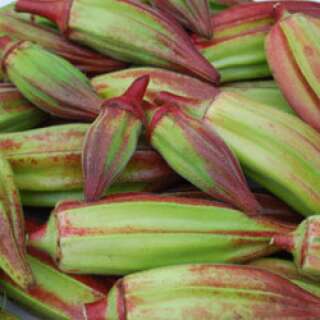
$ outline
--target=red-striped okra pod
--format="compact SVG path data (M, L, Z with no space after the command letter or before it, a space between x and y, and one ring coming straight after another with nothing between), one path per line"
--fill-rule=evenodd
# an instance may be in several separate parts
M261 269L247 266L231 265L197 264L161 268L130 275L120 280L108 294L108 298L87 306L88 320L137 320L141 319L148 320L169 320L230 319L244 319L248 320L265 319L288 319L297 320L306 319L310 320L320 318L320 298L301 288L285 278Z
M58 200L72 199L80 197L83 199L83 178L81 162L82 147L84 142L85 135L90 125L86 124L66 124L14 133L0 135L0 150L4 156L11 164L17 186L22 193L22 200L30 200L25 204L54 206ZM177 176L154 150L139 144L132 158L122 173L116 180L109 192L117 192L123 189L129 191L157 191L173 184L178 180Z
M122 1L112 0L108 1L100 0L93 4L91 0L76 0L72 1L66 0L45 1L21 0L16 3L16 10L41 15L56 23L61 31L70 39L88 46L102 53L123 61L141 65L151 65L175 70L193 75L213 83L219 83L219 74L197 50L188 36L176 21L158 10L138 1L126 0Z
M44 26L39 25L31 21L22 19L11 13L0 14L0 34L5 34L17 40L25 40L33 42L65 58L84 72L91 75L97 74L101 74L124 68L126 64L106 56L84 47L71 42L66 39L56 31Z
M29 246L42 250L50 254L60 269L66 272L78 273L113 274L119 275L161 266L189 263L214 262L245 262L255 258L268 255L278 249L270 243L273 237L288 234L294 230L294 225L284 224L277 221L260 216L250 217L244 213L220 203L210 201L141 194L130 194L126 195L109 197L104 200L89 204L75 201L60 203L52 213L48 223L38 230L29 235Z

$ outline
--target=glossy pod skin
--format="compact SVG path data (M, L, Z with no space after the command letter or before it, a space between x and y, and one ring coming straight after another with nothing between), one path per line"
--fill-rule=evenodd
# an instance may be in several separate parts
M261 217L249 217L242 212L211 201L178 198L141 194L130 194L110 197L95 203L89 204L81 202L66 202L58 204L52 213L47 224L29 235L29 246L49 253L62 271L72 273L114 274L119 275L161 266L189 263L212 262L243 262L272 253L277 249L270 244L271 238L276 235L287 234L293 230L294 226ZM197 251L193 250L196 245Z
M230 265L196 264L162 268L129 275L120 280L109 293L108 298L97 303L87 306L88 320L98 319L103 320L123 320L127 319L134 320L143 319L147 320L156 319L162 320L237 319L255 320L260 319L290 319L295 320L310 319L317 319L320 314L319 298L302 289L283 277L258 268L244 266Z
M157 66L175 70L193 75L213 83L219 83L219 75L206 59L204 59L194 46L185 32L176 22L157 10L141 2L129 0L120 1L112 0L97 0L93 3L89 0L59 0L51 1L19 0L16 5L17 10L41 15L55 22L61 31L70 39L88 46L102 53L120 60L136 64ZM124 11L127 15L121 15Z
M0 133L10 132L21 131L34 128L41 124L48 117L45 113L28 102L13 85L6 83L0 83Z
M71 191L79 193L83 186L83 181L81 163L81 153L85 135L89 127L87 124L66 124L31 130L17 133L13 133L0 135L0 149L6 159L8 159L13 169L16 184L21 192L36 192L61 193ZM115 184L120 185L132 185L139 184L143 186L144 190L156 190L169 185L177 180L177 176L167 165L155 151L141 145L138 148L133 157L122 174L117 180Z

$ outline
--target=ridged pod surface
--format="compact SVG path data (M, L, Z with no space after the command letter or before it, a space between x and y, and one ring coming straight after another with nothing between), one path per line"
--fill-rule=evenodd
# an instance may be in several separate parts
M320 312L319 298L300 288L286 279L273 273L252 267L245 266L201 264L170 267L152 270L127 276L116 284L105 300L87 307L88 320L98 319L103 320L122 320L155 319L159 320L240 319L252 320L261 319L276 319L309 320L319 318Z
M20 93L15 87L10 84L6 83L0 83L0 133L10 132L21 131L33 128L37 126L43 122L47 117L45 113L28 102Z
M243 262L272 253L277 249L270 244L271 238L277 235L287 234L293 230L294 226L261 217L249 217L244 213L221 204L210 201L169 197L143 194L130 194L108 197L103 200L90 204L72 201L59 204L52 213L48 223L29 235L29 246L44 251L51 255L60 269L66 272L76 273L113 274L119 275L161 266L189 263L212 262Z
M147 75L134 81L122 96L105 101L97 118L87 131L84 142L82 157L82 165L83 169L85 197L87 201L92 201L99 200L104 194L104 193L118 177L126 167L136 150L139 138L141 133L144 120L144 115L142 107L144 95L148 85L149 79Z
M28 100L41 109L48 113L59 117L76 120L91 120L95 118L98 113L103 102L97 95L91 86L87 77L79 70L67 61L60 57L44 49L37 45L27 41L13 41L8 37L0 37L0 52L2 52L2 66L8 78Z
M211 39L213 31L212 28L210 13L208 0L150 0L151 3L156 7L167 14L172 16L184 26L189 29L193 31L199 35Z
M320 208L320 165L319 158L320 135L298 118L282 111L273 109L236 93L225 92L217 96L202 118L206 124L213 127L236 155L245 171L249 176L305 216L317 214Z
M81 154L85 135L89 127L87 124L66 124L37 129L16 133L4 134L0 135L0 150L6 159L8 159L13 169L16 184L21 191L32 192L61 192L63 197L63 191L74 191L79 193L83 186L83 180L81 162ZM173 172L156 152L141 145L138 149L122 174L115 183L121 185L140 183L148 190L154 190L162 184L169 184L177 180L177 176Z
M104 298L104 294L96 289L87 285L83 282L72 277L57 270L49 259L38 254L28 254L28 261L35 276L36 285L27 290L23 290L15 285L9 278L2 274L0 276L1 291L5 292L8 297L23 306L27 308L35 314L43 317L43 319L62 320L83 320L87 319L85 313L85 304L96 302ZM93 281L88 276L83 278L88 282Z
M292 15L286 15L278 21L269 34L266 43L266 50L270 66L274 77L289 103L299 116L311 126L320 132L320 68L319 64L320 54L320 20L313 17L301 14L294 14Z
M84 72L90 74L100 74L105 73L119 69L124 68L126 64L98 53L92 50L85 48L74 43L70 42L57 32L51 28L39 25L31 21L20 19L15 15L9 13L0 15L0 34L5 34L18 40L24 40L33 42L61 56L75 65Z
M68 38L86 45L102 53L121 60L137 64L158 66L188 73L214 83L219 82L219 75L206 59L202 57L182 28L174 21L159 11L143 3L132 0L119 1L115 0L59 0L51 1L19 0L16 5L16 10L42 15L55 22Z
M201 190L212 196L225 201L250 214L256 214L261 208L250 191L238 161L223 140L215 130L197 119L191 117L180 108L168 99L167 103L157 106L150 106L146 111L148 120L148 136L151 144L164 158L171 167L183 177Z

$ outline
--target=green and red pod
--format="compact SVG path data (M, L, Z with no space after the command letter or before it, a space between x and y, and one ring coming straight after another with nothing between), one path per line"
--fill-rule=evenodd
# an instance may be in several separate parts
M2 202L0 202L0 226L1 224L0 233L0 269L4 271L18 286L26 289L34 284L34 280L32 272L25 258L22 254L21 249L18 245L14 234L12 225L6 209Z
M124 95L105 101L100 112L98 117L90 127L86 134L83 147L82 162L84 178L84 187L85 197L87 201L92 201L99 200L114 181L125 168L135 152L142 129L144 118L144 113L142 108L143 98L148 85L149 79L147 75L136 80L128 89Z
M0 241L0 268L16 283L21 287L26 288L32 285L34 280L29 266L26 260L25 251L25 241L24 218L23 211L18 190L16 187L14 180L14 176L8 161L1 155L0 160Z
M0 135L0 151L10 163L13 169L15 181L19 189L22 193L29 192L34 192L49 196L49 193L60 193L60 198L64 196L64 192L74 192L77 194L83 193L83 176L81 162L81 158L85 134L90 126L86 124L66 124L31 130L15 133L4 134ZM160 190L176 182L178 177L168 166L158 153L148 147L139 145L135 153L125 169L115 182L114 188L121 189L131 187L135 187L131 190L150 191L155 191Z
M172 16L185 27L203 37L211 39L213 33L210 12L208 0L189 0L185 1L173 0L150 0L151 4L158 8L165 13L170 16Z
M2 155L0 157L0 200L1 200L9 219L9 220L17 246L20 251L22 256L25 254L25 238L24 219L24 215L19 193L19 191L16 185L14 178L14 174L12 170L11 166L8 160Z
M175 96L167 95L163 105L157 106L150 105L147 110L148 132L148 136L151 144L163 157L167 162L177 173L197 187L208 194L216 198L223 200L248 213L255 214L260 210L260 206L249 189L246 181L237 159L224 142L222 138L211 128L199 120L191 117L175 104Z
M142 194L129 194L108 197L95 203L87 203L76 201L71 201L58 204L52 213L47 224L29 235L29 246L48 253L55 261L60 270L70 273L87 274L121 275L162 266L190 263L201 263L206 262L229 263L244 262L252 260L258 257L266 256L278 249L269 243L274 236L290 233L294 229L293 225L285 224L259 216L253 217L222 204L211 201Z
M222 82L235 81L249 79L263 78L272 75L268 65L264 45L266 37L275 21L273 13L273 8L277 2L269 1L271 2L243 4L233 6L212 17L212 21L214 37L209 42L195 35L194 42L203 55L207 58L220 73ZM291 12L302 12L320 17L320 4L313 2L283 1L282 3L285 8Z
M192 103L192 110L191 111L197 114L207 108L209 102L216 96L219 91L217 88L207 83L195 78L179 73L159 68L147 67L137 67L118 71L103 75L98 76L92 79L91 83L94 88L102 98L107 99L113 98L124 94L127 89L132 82L147 74L150 78L149 84L145 96L145 100L152 102L155 97L160 93L164 91L176 95L178 95Z
M266 1L268 2L257 3L259 2L235 5L227 9L216 15L212 16L212 22L214 35L217 40L225 39L229 37L251 32L260 28L271 27L275 23L274 14L274 6L280 2L278 1ZM292 13L299 12L317 17L320 17L320 3L309 1L304 2L302 1L281 1L281 5L287 10Z
M18 40L28 41L36 43L42 47L59 55L69 61L87 74L100 74L124 68L126 64L98 53L92 50L85 48L74 43L70 42L57 32L51 28L39 25L31 21L21 19L13 14L7 13L0 15L0 34L6 34L9 36Z
M258 102L288 113L294 115L296 114L289 105L278 86L274 81L270 80L263 80L259 81L247 81L237 82L231 83L221 87L221 91L228 92L233 92L238 93L245 96Z
M291 106L301 118L316 130L320 131L320 80L319 76L320 68L318 62L320 58L320 35L320 23L318 19L307 15L297 13L292 15L284 14L275 25L268 36L266 43L266 50L269 63L274 77L286 98ZM279 5L276 10L277 14L281 15L285 7Z
M93 120L97 115L103 102L97 95L91 86L89 80L81 71L64 59L44 49L37 45L27 41L13 41L8 37L0 37L0 52L2 52L2 67L8 78L30 102L46 112L58 117L77 120Z
M288 223L297 224L303 221L303 217L295 212L287 205L283 202L275 197L269 194L261 193L254 193L254 195L261 207L261 211L258 213L263 217L270 218L274 220L277 220L281 223ZM177 197L196 199L214 200L215 201L220 199L213 199L209 195L194 188L186 187L184 188L174 188L172 191L164 193L163 195L167 195Z
M173 320L226 319L244 319L248 320L265 319L289 319L293 320L308 319L318 319L320 315L320 298L304 290L283 277L261 269L247 266L229 265L198 264L162 268L138 273L130 275L118 281L110 292L105 300L86 306L88 320L138 320L142 319Z
M90 276L84 276L75 278L63 273L56 269L50 259L43 255L33 251L28 257L28 261L35 276L36 283L32 288L25 290L18 287L4 274L0 274L0 291L3 291L8 297L34 314L43 317L42 319L63 320L86 320L85 305L96 302L103 299L108 290L108 285L103 286L98 282L102 282L101 279L99 281Z
M16 10L41 15L55 22L63 33L70 39L88 46L102 53L122 61L143 65L151 65L179 71L199 77L215 84L219 82L219 74L197 50L188 36L180 26L175 21L158 10L138 1L128 0L121 1L113 0L98 0L93 3L89 0L59 0L51 1L19 0L16 5Z
M29 103L21 94L15 87L10 84L4 83L0 83L0 131L1 133L27 130L37 126L43 122L47 117L45 113Z
M213 101L201 119L216 131L237 156L246 174L255 181L285 202L302 215L307 216L319 213L320 205L320 148L320 134L297 117L260 103L234 92L221 92Z
M182 97L189 100L192 104L192 109L189 108L191 113L197 114L207 108L210 103L219 92L219 90L224 91L238 92L257 101L292 114L296 114L289 105L274 81L263 80L259 81L237 82L226 85L218 89L211 85L195 78L175 72L159 68L145 67L131 68L110 73L94 77L91 81L91 84L102 98L107 99L122 95L130 84L141 76L148 74L150 79L147 91L145 95L145 99L150 102L161 92L165 91Z

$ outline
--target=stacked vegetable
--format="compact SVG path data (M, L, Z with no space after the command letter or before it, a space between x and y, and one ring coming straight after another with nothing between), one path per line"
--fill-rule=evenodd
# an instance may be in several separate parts
M15 4L0 11L0 50L1 64L0 103L0 279L0 289L9 297L45 319L129 320L264 319L320 319L320 3L289 1L239 4L235 1L121 0L18 0ZM0 312L0 318L11 319L9 315Z

